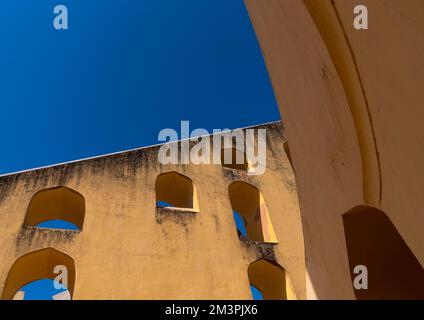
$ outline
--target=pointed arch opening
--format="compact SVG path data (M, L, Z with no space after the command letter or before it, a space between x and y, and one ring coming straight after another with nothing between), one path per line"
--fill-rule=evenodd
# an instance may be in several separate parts
M167 207L168 208L175 208L190 209L197 212L199 209L197 198L196 190L191 179L174 171L161 174L157 177L155 186L156 192L156 206L159 208Z
M225 148L221 149L221 163L224 168L228 168L238 170L244 171L248 171L249 170L249 166L246 154L244 151L240 150L235 147L230 147L232 148Z
M38 191L32 198L30 202L24 222L24 226L30 226L42 228L76 230L82 230L85 216L86 205L84 197L79 193L69 188L61 186Z
M343 222L352 283L359 274L354 274L355 266L365 266L367 270L367 289L359 289L353 288L357 299L424 299L424 270L393 224L385 213L375 208L366 206L357 206L343 215Z
M289 279L284 269L278 264L264 259L260 259L250 264L248 268L248 276L251 288L252 286L252 297L256 299L260 297L265 300L292 300L296 299ZM259 291L259 293L254 291Z
M25 286L40 280L48 279L53 280L60 274L64 276L63 271L66 267L66 290L56 295L56 300L66 298L66 291L69 293L69 298L73 297L75 282L76 270L74 260L69 256L59 251L52 248L47 248L29 253L17 259L11 267L8 274L2 295L2 300L21 300L25 298ZM61 273L57 271L61 269Z
M256 187L245 182L238 181L233 183L229 187L229 195L235 221L239 234L243 235L246 234L247 238L253 241L272 243L276 243L278 242L269 214L264 200L262 195Z

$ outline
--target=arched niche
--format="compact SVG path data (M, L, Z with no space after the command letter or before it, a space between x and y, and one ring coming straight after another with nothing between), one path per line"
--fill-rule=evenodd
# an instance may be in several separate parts
M250 264L248 268L248 274L250 285L259 290L262 295L264 300L295 300L296 298L288 276L284 269L278 264L264 259L260 259Z
M32 198L30 202L24 222L24 225L29 226L36 226L44 222L52 220L61 220L72 223L80 230L82 230L85 216L85 212L86 206L84 197L79 193L67 187L61 186L42 190L36 193Z
M59 274L55 272L55 266L62 266L66 267L67 273L67 288L72 298L74 289L76 272L74 260L69 256L59 251L52 248L46 248L29 253L17 259L11 267L8 273L2 296L2 300L9 300L16 299L16 295L23 286L40 279L55 279Z
M191 209L195 211L199 211L197 196L195 188L191 179L177 172L173 171L173 172L164 173L159 175L156 180L155 186L156 192L156 202L158 207L160 207L160 203L167 203L173 207L178 208Z

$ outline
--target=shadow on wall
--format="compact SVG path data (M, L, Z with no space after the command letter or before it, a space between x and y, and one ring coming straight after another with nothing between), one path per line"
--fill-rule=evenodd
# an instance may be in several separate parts
M359 274L353 274L354 266L361 265L366 266L368 270L368 289L364 290L354 290L357 299L424 299L424 271L419 262L400 235L388 217L381 211L372 207L362 206L358 206L349 211L343 216L343 220L352 281Z

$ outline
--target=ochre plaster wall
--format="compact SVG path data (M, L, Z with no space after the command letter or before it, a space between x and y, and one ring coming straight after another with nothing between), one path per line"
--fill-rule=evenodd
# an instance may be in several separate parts
M224 169L219 165L161 165L157 159L158 146L37 170L0 177L0 218L2 222L0 237L0 292L3 291L9 269L18 258L30 252L51 247L75 259L76 277L73 299L251 299L247 269L250 263L262 258L276 261L286 270L298 299L306 298L303 236L293 171L284 151L285 136L280 122L264 126L267 130L267 170L263 176L251 176L236 170ZM22 226L32 195L39 191L58 186L67 186L85 197L86 209L83 231L79 233L67 231L40 229ZM263 194L279 243L275 245L239 241L237 234L227 187L236 180L245 181L257 187ZM170 171L176 171L192 179L197 192L200 213L156 210L155 182L158 175Z
M286 128L298 187L305 240L308 298L354 299L341 216L355 206L366 205L380 209L388 216L419 261L424 265L424 250L422 202L422 191L424 187L423 152L424 128L421 122L424 117L423 101L424 63L422 58L424 53L424 3L419 0L366 0L362 1L348 0L245 0L254 27L263 52ZM366 5L369 10L369 29L359 31L353 28L354 5Z

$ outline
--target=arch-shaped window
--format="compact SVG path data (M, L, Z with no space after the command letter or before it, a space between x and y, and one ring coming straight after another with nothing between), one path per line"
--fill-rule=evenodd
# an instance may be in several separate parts
M234 216L237 218L237 216L234 212L241 216L244 223L244 227L248 238L254 241L273 243L278 243L277 238L264 200L262 195L257 188L247 183L240 181L232 183L229 187L229 194ZM235 219L236 225L240 223Z
M33 197L30 202L25 219L24 225L37 227L63 229L82 230L85 216L85 200L83 196L77 192L67 187L56 187L37 192Z
M52 248L47 248L29 253L17 259L10 269L8 274L2 295L2 300L23 299L26 293L21 289L27 285L39 280L48 279L54 280L59 274L64 275L63 272L58 272L57 265L61 268L66 267L67 275L67 290L72 298L75 282L75 275L76 273L74 260L69 256ZM59 299L60 295L55 297Z
M189 209L195 211L199 210L196 191L191 179L175 171L161 174L157 177L155 186L156 188L156 204L158 208L163 207L171 207Z
M250 285L256 289L262 296L263 300L294 300L296 298L289 279L284 269L276 263L264 259L260 259L250 264L248 268L248 274ZM252 288L252 296L256 299L255 293Z
M247 158L245 152L241 151L234 147L230 147L232 148L225 148L221 149L221 163L224 168L228 168L233 169L247 171L249 170L249 166Z
M352 282L360 273L354 274L355 266L363 266L367 267L368 289L364 290L358 290L354 289L357 299L424 299L424 271L421 265L407 245L386 214L379 210L368 206L358 206L343 215L343 221Z

